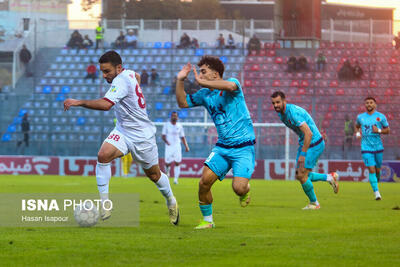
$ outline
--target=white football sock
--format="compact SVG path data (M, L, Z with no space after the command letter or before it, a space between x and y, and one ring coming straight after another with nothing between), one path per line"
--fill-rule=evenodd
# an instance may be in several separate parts
M169 176L170 176L170 166L166 166L166 175Z
M213 222L213 216L211 215L207 216L203 216L203 220L208 222L211 223Z
M333 181L333 178L331 174L327 174L327 182L329 182Z
M180 164L179 166L175 166L174 169L174 173L175 181L178 181L178 179L180 175Z
M155 183L157 187L162 194L165 198L168 206L171 206L176 204L176 201L171 188L169 181L168 176L162 172L161 171L161 176L159 180Z
M109 182L111 178L111 163L103 163L97 162L96 167L96 178L97 182L98 190L100 194L100 197L102 201L103 202L108 199L109 187Z

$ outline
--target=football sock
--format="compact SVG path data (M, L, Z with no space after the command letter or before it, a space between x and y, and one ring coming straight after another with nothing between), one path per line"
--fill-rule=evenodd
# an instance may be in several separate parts
M211 223L213 222L212 213L212 204L205 205L199 204L200 209L203 216L204 221L210 222Z
M171 206L176 204L176 200L173 194L169 181L168 177L165 173L161 172L161 176L159 180L155 183L157 187L162 194L165 198L168 206Z
M166 166L166 170L164 171L166 171L166 175L169 176L170 174L170 166Z
M308 197L311 203L312 202L317 202L316 194L315 194L314 190L313 185L310 179L308 178L306 182L303 185L302 183L302 187L305 193Z
M381 172L377 173L376 172L376 176L378 183L380 180L380 175L381 177L380 173Z
M100 194L100 197L102 201L103 202L108 199L109 187L109 182L111 178L111 163L103 163L97 162L96 167L96 177L98 190Z
M311 172L308 175L308 177L312 182L317 181L327 181L328 177L328 175L326 174L324 174Z
M374 192L378 191L378 183L377 178L375 173L369 173L369 181Z
M176 181L177 181L180 175L180 166L175 166L174 169L174 176Z

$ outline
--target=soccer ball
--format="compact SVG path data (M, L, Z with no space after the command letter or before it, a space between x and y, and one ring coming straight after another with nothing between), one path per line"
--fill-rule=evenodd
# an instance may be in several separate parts
M89 227L94 226L97 222L99 218L99 212L96 206L92 201L92 203L88 202L86 202L82 205L77 205L74 210L74 217L76 222L82 227Z

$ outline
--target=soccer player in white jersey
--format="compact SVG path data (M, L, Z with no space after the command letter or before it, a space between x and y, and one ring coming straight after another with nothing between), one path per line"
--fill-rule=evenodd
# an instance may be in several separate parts
M114 110L117 122L115 127L103 143L98 153L98 161L96 167L96 174L97 184L101 199L104 204L108 203L109 182L111 177L111 162L115 159L123 156L131 152L133 159L137 162L141 164L145 173L155 184L166 200L169 212L170 222L176 226L179 222L179 212L178 205L170 186L169 180L167 175L161 172L158 163L158 150L155 137L156 128L147 116L145 99L140 87L140 75L133 71L122 68L122 61L120 55L114 51L108 51L100 57L99 61L101 70L105 79L111 86L103 98L92 100L86 100L68 99L64 101L64 110L68 110L72 106L80 106L85 108L106 111L115 106ZM106 209L102 209L101 213L103 221L111 216L111 212Z
M180 175L180 164L182 160L181 141L184 144L186 152L189 152L189 147L186 140L182 124L178 123L178 114L175 110L171 114L170 121L164 124L162 131L162 138L166 145L165 148L165 156L166 172L169 177L170 166L174 161L174 184L178 184L178 180Z

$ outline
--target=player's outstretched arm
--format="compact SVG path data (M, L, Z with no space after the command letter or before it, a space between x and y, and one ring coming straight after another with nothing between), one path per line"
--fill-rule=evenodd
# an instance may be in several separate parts
M109 110L113 105L113 104L106 100L102 98L101 99L89 100L65 99L64 104L64 111L68 111L70 107L75 106L79 106L90 109L101 110Z
M220 79L221 80L215 80L211 81L199 78L198 74L194 66L193 69L196 81L197 81L200 86L205 87L211 89L215 89L227 91L232 92L238 90L237 84L233 82Z
M187 63L181 70L178 74L177 76L176 91L176 97L178 105L181 108L185 108L189 107L186 98L186 93L184 90L184 81L187 77L191 70L191 64L189 63Z

